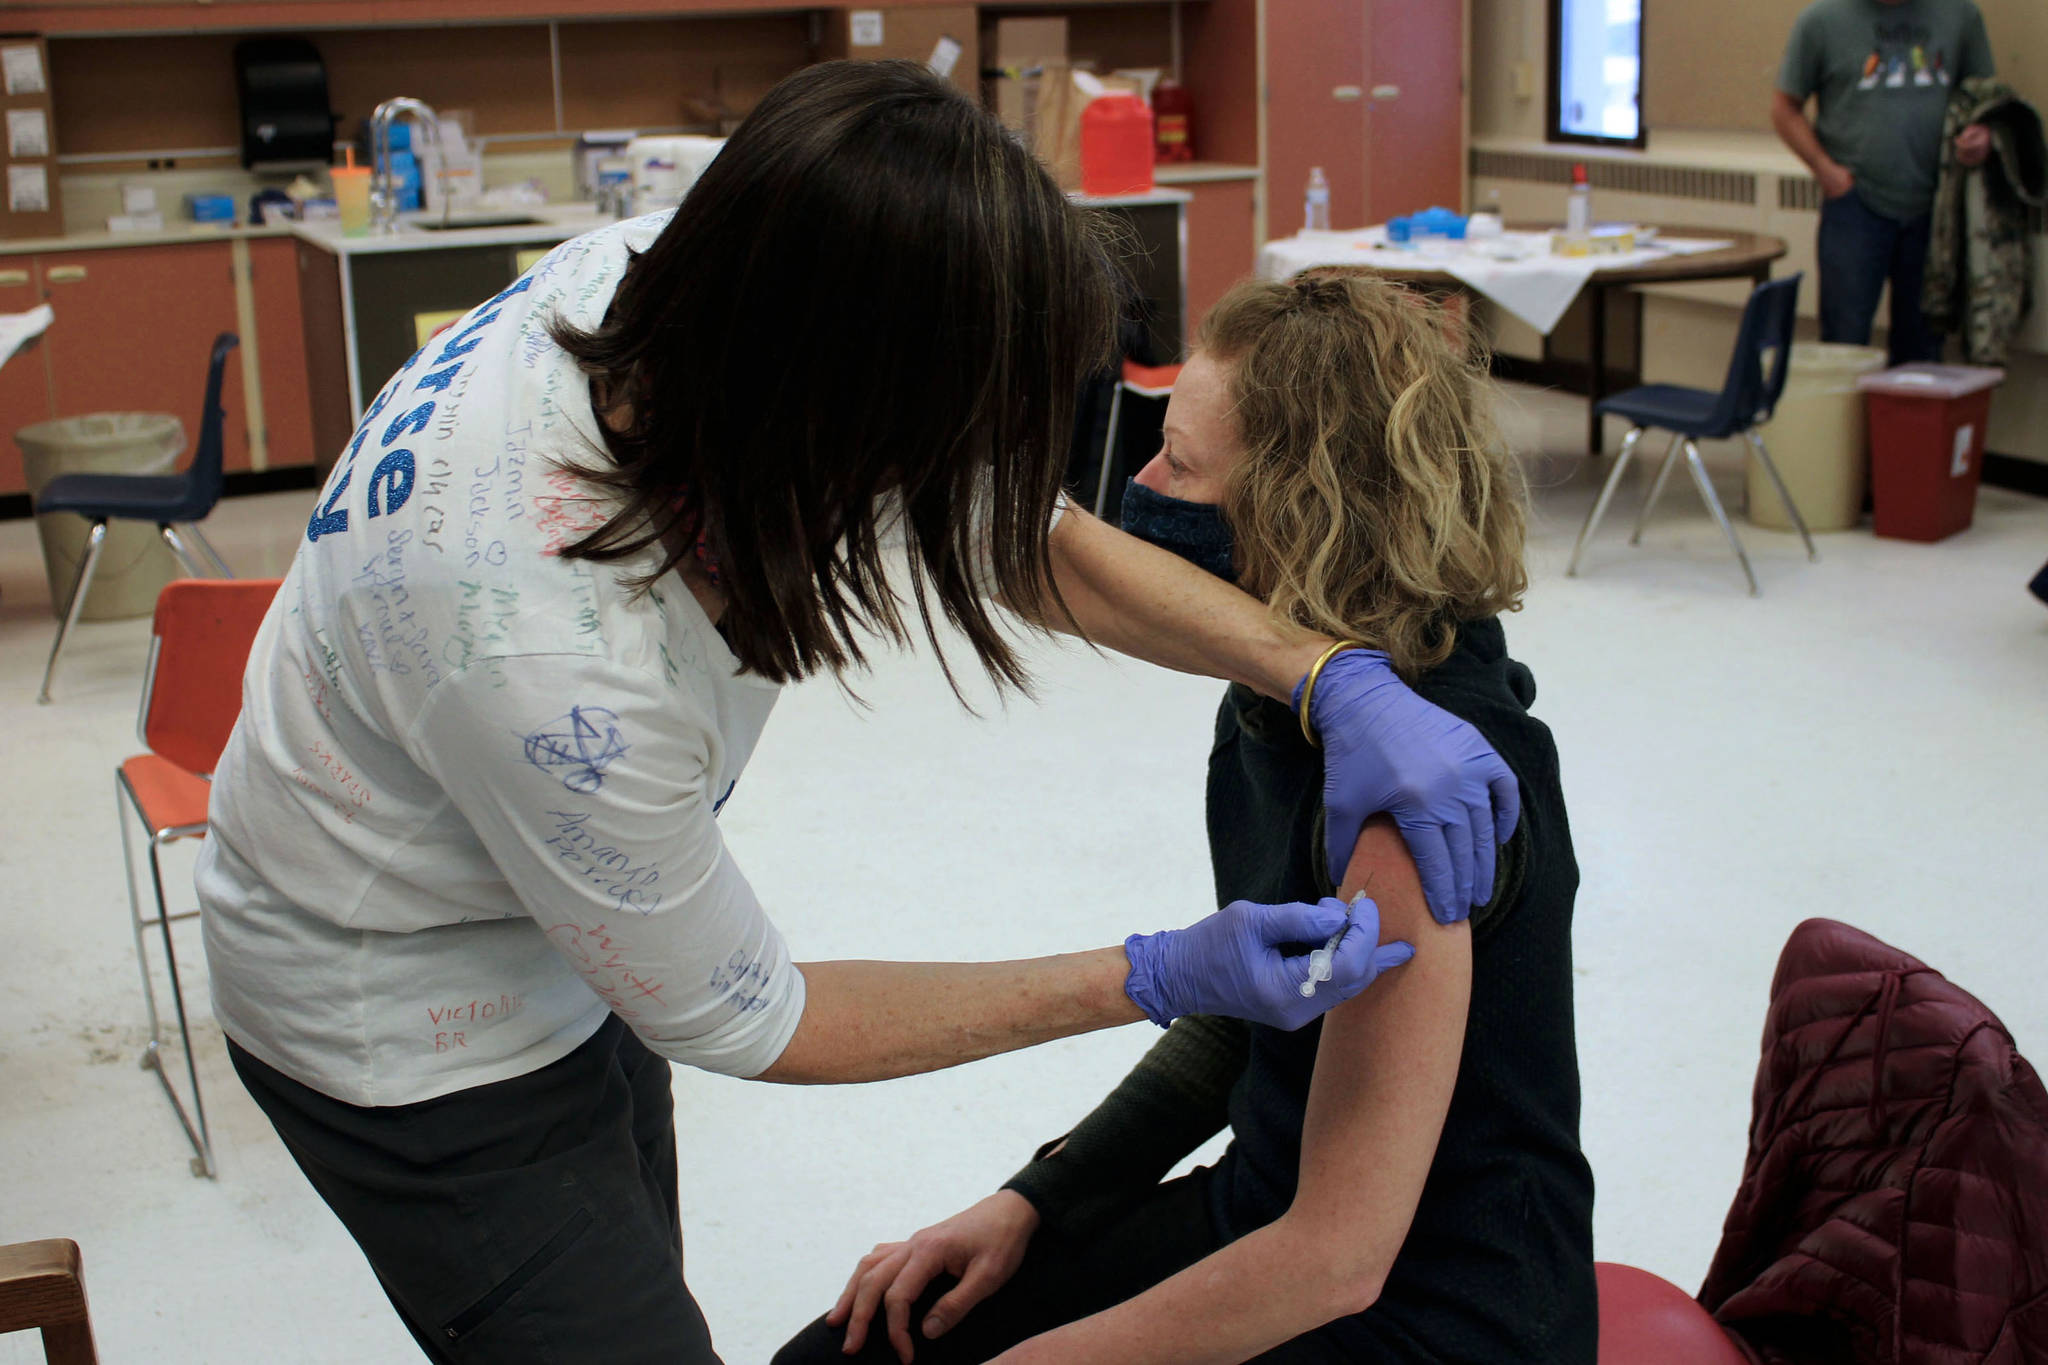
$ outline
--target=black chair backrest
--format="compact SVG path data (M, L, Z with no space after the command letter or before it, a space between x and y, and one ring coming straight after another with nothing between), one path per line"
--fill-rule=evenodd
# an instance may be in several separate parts
M1803 273L1757 285L1745 307L1724 387L1716 407L1716 429L1732 435L1769 418L1785 387L1796 322L1797 299ZM1765 369L1766 352L1770 358L1769 373Z
M188 491L179 515L169 519L180 521L201 521L219 500L223 489L224 434L225 412L221 402L221 394L227 361L240 342L235 333L223 332L215 338L211 351L197 443L192 461L186 472Z

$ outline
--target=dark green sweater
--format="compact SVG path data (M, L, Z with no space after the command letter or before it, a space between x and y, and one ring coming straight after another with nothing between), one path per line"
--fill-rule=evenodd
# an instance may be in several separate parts
M1521 782L1522 822L1504 855L1493 901L1474 916L1473 987L1460 1069L1446 1125L1408 1237L1374 1308L1319 1329L1317 1337L1359 1361L1592 1364L1598 1327L1591 1247L1592 1179L1578 1144L1579 1089L1573 1024L1570 928L1577 874L1550 733L1526 712L1535 690L1528 670L1508 657L1497 621L1465 625L1452 657L1420 680L1419 694L1477 727ZM1295 1194L1303 1118L1321 1026L1288 1033L1218 1019L1179 1020L1117 1090L1060 1145L1051 1143L1012 1183L1054 1224L1074 1231L1116 1213L1227 1122L1234 1137L1211 1182L1218 1242L1241 1236L1283 1214ZM1312 900L1331 892L1322 849L1321 762L1287 708L1234 686L1221 707L1210 764L1208 823L1218 902Z

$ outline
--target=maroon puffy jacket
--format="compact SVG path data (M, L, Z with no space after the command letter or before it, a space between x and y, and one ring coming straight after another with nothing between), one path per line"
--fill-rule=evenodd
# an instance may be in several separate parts
M1991 1010L1926 965L1847 925L1817 918L1801 925L1787 942L1773 985L1744 1176L1699 1300L1767 1362L1803 1365L2029 1365L2048 1361L2048 1092Z

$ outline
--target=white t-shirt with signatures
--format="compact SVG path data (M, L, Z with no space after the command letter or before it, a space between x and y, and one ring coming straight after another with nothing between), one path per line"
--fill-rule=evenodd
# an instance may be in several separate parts
M248 663L242 715L213 778L210 832L197 874L217 1019L254 1056L328 1096L367 1107L411 1103L532 1071L568 1054L614 1011L661 1055L741 1077L760 1073L782 1053L804 1008L804 980L724 845L715 819L751 753L779 689L745 675L691 593L672 575L639 595L620 581L653 564L592 565L557 552L603 519L608 505L557 462L596 460L602 447L584 376L546 333L548 318L597 325L635 249L648 247L666 220L656 215L572 239L418 353L378 396L328 480Z

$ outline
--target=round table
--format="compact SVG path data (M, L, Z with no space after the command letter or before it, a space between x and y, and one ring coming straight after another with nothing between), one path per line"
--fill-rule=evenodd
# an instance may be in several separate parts
M1591 297L1589 412L1588 452L1598 454L1602 445L1602 422L1596 407L1607 392L1607 291L1643 285L1745 278L1760 284L1770 279L1772 264L1787 253L1786 241L1776 236L1706 227L1658 225L1659 235L1682 239L1730 240L1725 248L1598 270L1586 281L1585 290ZM1399 283L1438 292L1471 292L1456 277L1441 269L1382 263L1377 259L1372 265L1318 266L1314 269L1359 269ZM1516 223L1508 226L1515 231L1542 231L1554 225ZM1391 249L1374 254L1380 259L1407 254Z

